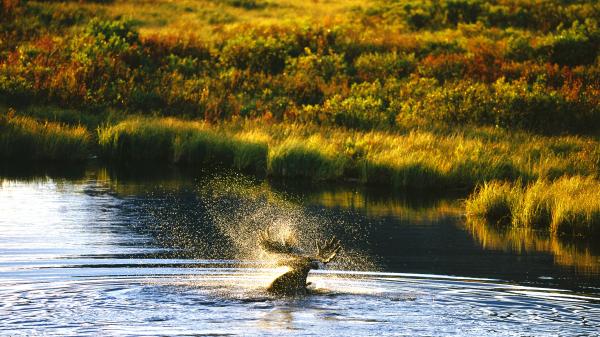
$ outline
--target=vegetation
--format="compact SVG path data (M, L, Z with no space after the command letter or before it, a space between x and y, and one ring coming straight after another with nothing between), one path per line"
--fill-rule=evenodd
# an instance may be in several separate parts
M532 181L539 178L553 179L565 175L596 176L600 166L600 143L576 136L547 137L487 128L472 129L444 134L438 132L413 130L405 133L391 133L384 131L360 131L343 128L288 124L266 124L255 121L239 121L214 125L204 122L183 121L170 118L135 118L125 120L113 126L103 126L98 129L99 143L104 155L110 159L128 162L135 161L158 161L174 163L215 163L240 169L247 169L277 177L301 177L316 180L352 179L366 183L393 186L397 188L420 188L441 190L447 188L468 188L495 179Z
M195 122L184 122L169 118L164 119L133 119L124 121L114 126L103 127L98 129L98 142L105 157L112 160L129 161L158 161L180 163L218 164L233 167L239 170L260 173L265 171L267 155L267 149L266 144L252 141L243 141L228 137L206 127L203 123Z
M422 1L402 0L352 0L312 1L270 0L46 1L2 0L0 8L0 93L2 156L44 160L82 159L97 152L107 160L118 162L165 162L191 166L220 165L271 176L332 180L347 179L402 188L481 188L469 204L470 212L494 222L537 223L550 215L553 230L563 232L559 214L572 214L570 209L548 207L555 196L539 200L515 187L525 184L534 192L539 184L558 185L576 175L592 186L600 173L600 27L600 3L587 1L463 0ZM577 193L594 195L591 188ZM507 211L520 209L518 217Z
M555 235L581 236L594 235L600 235L600 182L594 179L575 176L561 178L554 181L539 180L524 187L518 184L498 183L485 184L477 190L475 194L467 200L467 217L474 219L482 219L506 223L516 227L541 228L549 229Z
M600 91L598 54L600 31L594 18L600 17L600 5L581 1L546 1L535 5L522 0L470 1L371 1L362 6L323 4L298 5L323 10L338 6L336 19L320 23L308 19L268 21L269 13L285 16L302 12L285 1L185 1L177 4L159 0L153 5L140 1L43 2L7 0L3 2L2 33L0 48L0 100L16 108L33 102L83 110L93 113L114 109L126 113L154 113L206 120L212 122L234 118L269 118L279 122L296 122L339 126L364 130L376 129L389 130L431 126L486 125L545 133L595 133L600 122ZM204 22L206 35L184 35L172 26L178 23L194 25ZM208 10L235 18L230 23L214 23L201 12ZM149 19L152 13L160 13L161 23Z
M64 125L57 123L43 122L39 122L31 118L23 116L15 116L10 110L8 114L0 114L0 159L5 160L24 160L81 161L87 159L90 143L90 137L85 128L80 126L73 127Z

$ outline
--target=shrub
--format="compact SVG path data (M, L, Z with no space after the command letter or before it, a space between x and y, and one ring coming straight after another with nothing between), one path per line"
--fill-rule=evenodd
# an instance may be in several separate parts
M230 6L242 8L247 9L259 9L264 8L266 7L268 3L264 1L260 0L225 0L224 3Z
M418 66L418 73L425 77L432 77L443 83L448 80L462 78L467 70L467 62L468 64L467 56L462 54L441 54L439 55L429 55L422 60Z
M409 75L416 67L416 62L414 54L400 55L395 52L390 53L369 53L360 55L354 62L354 68L356 69L357 75L361 80L371 82L375 80L382 79L389 77L404 77Z
M260 36L254 37L247 35L242 35L226 42L221 51L220 57L225 66L235 67L239 69L248 69L255 72L264 72L273 74L280 73L285 67L285 63L290 47L282 40L272 37L264 37Z
M310 106L305 106L302 113L306 119L315 121L324 124L332 124L357 129L370 129L374 128L387 127L393 124L395 115L393 115L391 111L387 110L383 100L372 95L361 96L357 95L351 95L345 98L339 95L335 95L326 101L322 105Z
M130 44L135 43L139 41L139 36L136 30L133 29L132 21L111 21L94 18L87 24L86 31L87 34L105 42L109 42L113 44L118 44L124 42Z
M447 24L457 25L459 22L464 23L471 23L476 22L479 16L482 12L482 2L478 0L447 0L445 3L445 19Z
M574 22L571 28L560 30L557 35L550 35L546 40L539 48L539 53L546 54L549 60L557 64L571 66L592 64L596 59L599 48L600 38L600 32L595 21L588 20L584 25L578 22Z
M508 39L506 48L505 52L505 56L510 59L517 61L525 61L533 58L535 53L535 49L531 45L530 40L524 37L520 36L513 36Z

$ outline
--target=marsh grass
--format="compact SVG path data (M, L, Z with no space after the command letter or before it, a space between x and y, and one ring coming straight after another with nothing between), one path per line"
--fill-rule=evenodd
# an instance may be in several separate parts
M600 182L590 177L573 176L575 177L562 177L553 181L541 179L531 184L524 186L518 183L507 183L493 182L482 185L466 202L467 217L472 221L485 220L486 223L498 223L500 219L502 223L509 224L514 227L541 228L549 230L553 235L580 236L600 236Z
M101 152L105 158L122 162L137 161L188 164L219 165L260 174L265 172L267 160L267 144L255 141L238 139L224 132L200 122L183 121L171 118L158 118L154 119L132 118L111 126L103 126L98 128L98 140Z
M99 145L105 158L118 161L154 161L185 164L222 165L245 171L265 173L272 177L305 178L318 181L349 179L372 185L383 185L398 189L470 189L491 180L531 182L541 178L552 179L565 175L596 176L599 166L595 153L599 145L595 139L571 136L545 137L486 128L450 132L415 130L404 133L376 131L365 132L340 128L293 124L265 124L259 121L245 120L216 124L167 118L131 118L110 126L98 128ZM543 207L528 199L529 208Z
M0 158L11 160L67 161L83 161L90 155L91 138L86 128L79 126L68 126L60 123L40 121L27 116L15 116L11 110L5 114L0 114Z
M332 180L341 178L344 172L344 168L346 164L346 158L339 154L319 136L313 136L305 141L304 140L291 138L274 147L269 154L269 174L274 176L296 178L306 178L316 180Z
M504 182L494 182L486 183L478 187L474 194L466 201L466 213L469 218L482 219L491 224L511 224L514 217L514 212L517 209L520 196L520 190L514 188L510 183Z

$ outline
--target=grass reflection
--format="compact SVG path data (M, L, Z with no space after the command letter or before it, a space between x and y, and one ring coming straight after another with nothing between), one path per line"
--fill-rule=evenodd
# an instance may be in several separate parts
M577 270L584 272L596 272L600 271L600 256L599 252L594 246L592 242L570 239L553 235L547 231L537 230L529 228L500 226L487 224L483 221L468 221L466 226L472 235L480 244L485 249L492 250L513 251L521 254L526 253L548 253L553 255L555 264L567 267L573 267Z
M329 208L333 207L358 210L363 212L368 216L393 216L402 219L408 219L416 223L420 223L434 221L446 217L459 216L462 212L461 203L455 199L431 199L425 196L425 199L418 200L411 200L408 196L404 195L396 196L396 198L389 198L385 196L379 196L353 190L330 190L316 193L310 196L310 201Z

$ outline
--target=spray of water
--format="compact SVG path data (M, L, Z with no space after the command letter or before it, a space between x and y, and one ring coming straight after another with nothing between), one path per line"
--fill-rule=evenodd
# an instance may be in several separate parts
M240 175L226 174L201 180L193 190L188 186L182 191L157 197L153 210L154 237L164 246L174 248L174 257L183 257L201 260L222 261L228 266L236 268L236 276L215 278L211 275L203 275L202 270L192 279L182 282L201 284L201 288L227 297L246 298L266 295L263 291L270 282L288 270L278 254L269 254L259 247L259 234L268 229L272 238L290 243L309 256L316 252L315 241L321 242L334 236L340 239L343 248L333 262L327 265L328 269L355 271L373 271L378 269L374 259L367 253L357 248L364 245L365 238L355 224L323 209L312 209L292 196L273 190L267 182L254 180ZM331 284L333 275L312 274L308 280L314 284Z
M271 233L272 238L289 243L308 254L313 254L316 248L314 242L321 242L336 235L340 228L352 231L352 223L344 223L339 219L331 218L321 214L307 211L305 206L282 193L272 190L266 182L253 182L241 176L229 176L212 178L206 185L201 187L200 192L204 200L208 200L208 212L215 227L226 237L229 244L226 248L240 261L254 260L263 262L269 265L276 266L281 262L278 256L264 252L258 245L260 232L267 230ZM341 242L344 248L332 264L332 268L348 270L373 270L377 268L374 260L367 254L351 247L354 242ZM361 237L354 232L350 240L360 241Z

